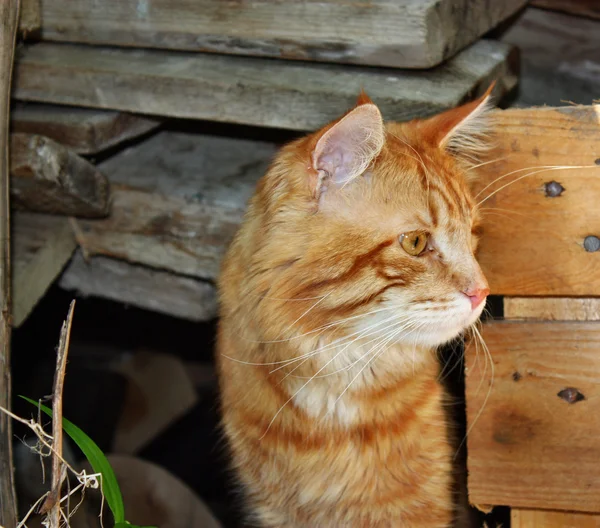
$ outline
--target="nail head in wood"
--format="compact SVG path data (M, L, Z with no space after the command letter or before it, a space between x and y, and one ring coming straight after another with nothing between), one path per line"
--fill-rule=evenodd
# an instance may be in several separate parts
M574 404L585 399L585 397L577 388L568 387L558 392L556 395L565 401L570 404Z
M559 183L555 181L551 181L544 184L544 188L546 197L552 197L552 198L560 196L564 192L565 188Z
M591 235L585 237L583 244L584 248L587 252L595 252L599 250L600 250L600 240L597 236Z

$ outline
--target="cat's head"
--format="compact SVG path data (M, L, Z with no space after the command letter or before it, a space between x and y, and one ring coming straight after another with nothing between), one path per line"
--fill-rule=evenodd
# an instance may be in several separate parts
M384 123L378 107L363 94L354 110L318 131L283 148L252 199L247 223L237 242L245 276L242 290L250 295L244 301L255 305L253 324L263 327L261 338L277 340L298 337L347 336L351 334L364 340L376 338L436 347L458 335L479 318L490 289L475 257L479 228L477 202L471 194L468 181L474 177L473 160L488 144L484 133L490 90L480 99L430 118L403 123Z

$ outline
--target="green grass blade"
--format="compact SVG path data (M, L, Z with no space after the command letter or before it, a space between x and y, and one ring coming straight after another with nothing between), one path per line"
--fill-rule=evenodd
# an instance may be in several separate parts
M79 447L91 465L95 473L100 473L102 476L102 492L109 507L113 514L116 526L128 526L128 528L135 528L125 523L124 506L121 492L114 472L107 458L94 441L79 428L67 419L63 417L63 429ZM40 409L49 416L52 417L52 410L44 405L24 396L20 397L24 399Z

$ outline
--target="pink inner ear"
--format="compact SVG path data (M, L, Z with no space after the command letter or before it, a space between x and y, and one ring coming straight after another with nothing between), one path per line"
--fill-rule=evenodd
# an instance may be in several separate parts
M384 129L381 114L374 104L364 104L355 109L343 118L325 133L318 142L313 153L313 167L318 171L323 171L335 184L343 184L362 174L382 148L384 140Z

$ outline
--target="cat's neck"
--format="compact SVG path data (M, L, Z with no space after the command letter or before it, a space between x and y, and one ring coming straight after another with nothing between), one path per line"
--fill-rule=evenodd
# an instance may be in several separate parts
M370 419L361 402L376 400L381 401L396 398L402 399L401 392L428 383L437 383L440 369L433 350L406 344L394 344L378 351L371 350L372 347L356 343L351 346L327 349L320 355L317 353L309 358L293 372L281 370L280 384L286 391L294 404L309 415L320 420L337 422L342 425L350 425L360 420ZM401 405L401 400L397 400L396 405Z

